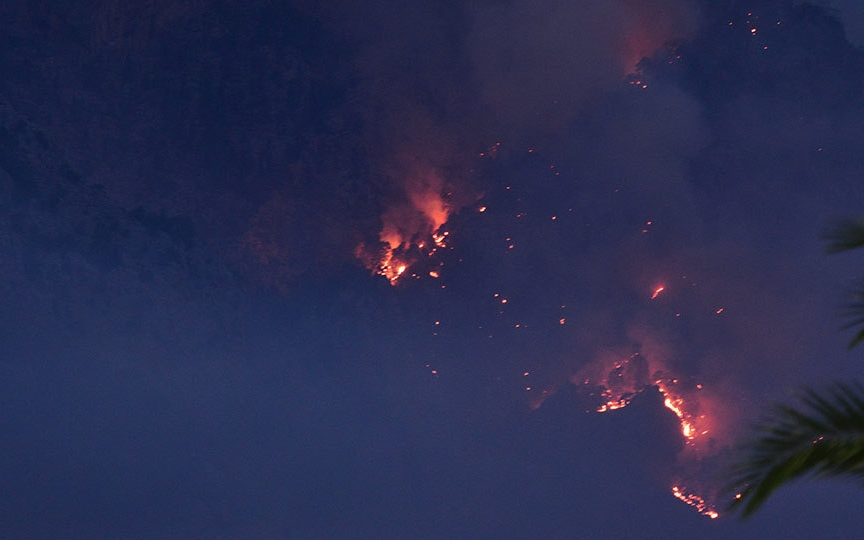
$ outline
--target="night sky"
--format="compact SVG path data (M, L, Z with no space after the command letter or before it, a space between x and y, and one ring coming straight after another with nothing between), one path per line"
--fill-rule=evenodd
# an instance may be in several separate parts
M782 490L748 522L724 510L731 496L721 490L736 447L769 402L788 399L796 388L864 379L862 353L847 351L841 309L863 268L860 254L826 255L822 235L835 220L864 212L864 8L857 0L809 3L786 0L458 0L450 2L191 0L36 2L7 0L0 7L0 539L376 539L411 540L853 538L864 528L864 489L850 481L801 481Z

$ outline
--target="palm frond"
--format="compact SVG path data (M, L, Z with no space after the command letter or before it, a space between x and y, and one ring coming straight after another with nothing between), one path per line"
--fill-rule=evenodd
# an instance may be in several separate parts
M811 390L803 391L796 406L778 405L755 429L755 438L747 442L740 462L731 468L732 480L726 489L735 496L731 508L741 510L743 517L747 517L759 508L774 491L792 480L809 475L822 476L847 475L864 480L864 387L857 385L836 385L823 394Z
M851 301L847 303L842 313L843 318L847 320L843 328L845 330L857 328L856 333L847 348L851 349L864 342L864 282L857 287L850 295Z
M825 232L824 237L827 241L826 251L829 253L836 253L857 248L864 246L864 220L858 219L847 218L838 221L829 227Z

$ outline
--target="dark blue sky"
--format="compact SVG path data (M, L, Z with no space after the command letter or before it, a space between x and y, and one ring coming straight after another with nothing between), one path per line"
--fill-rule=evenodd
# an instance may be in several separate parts
M861 267L855 254L825 256L820 235L834 219L861 214L864 193L864 11L854 2L656 0L419 2L91 1L56 7L12 0L0 6L0 423L0 539L201 539L850 538L862 529L860 486L840 481L798 483L782 491L747 523L723 512L723 466L762 407L801 386L864 378L861 354L847 351L839 310ZM394 285L374 271L395 233L402 242L395 257L413 261ZM671 496L673 483L706 498L722 515L713 521ZM662 393L674 399L701 435L689 443ZM602 391L631 402L623 408L598 415ZM440 213L447 244L427 257Z

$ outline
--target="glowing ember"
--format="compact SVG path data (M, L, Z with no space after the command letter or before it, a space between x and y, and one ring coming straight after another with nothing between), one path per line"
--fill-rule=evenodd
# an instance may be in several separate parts
M665 291L665 287L663 286L658 286L654 291L651 297L651 301L652 300L656 299L659 295Z
M414 262L405 255L398 246L396 250L388 246L384 251L379 261L373 267L374 272L387 278L391 284L395 285L396 281L404 274L410 264ZM362 246L358 250L358 256L362 255Z
M596 411L601 413L622 408L629 404L629 399L621 399L617 401L610 401L600 406Z
M687 493L683 487L681 487L676 485L671 487L673 496L696 509L701 514L713 519L719 518L719 513L700 496L692 493Z

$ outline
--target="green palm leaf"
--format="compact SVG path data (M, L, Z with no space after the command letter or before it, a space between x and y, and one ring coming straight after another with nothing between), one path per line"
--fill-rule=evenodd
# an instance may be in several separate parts
M843 328L848 329L858 328L853 338L847 347L851 349L864 342L864 284L860 284L857 288L852 291L851 300L845 307L842 314L847 321Z
M852 476L864 481L864 386L837 385L823 395L811 390L801 393L797 406L779 405L756 427L756 437L748 442L741 462L732 468L732 482L728 488L735 496L732 508L740 508L744 517L749 516L761 506L774 491L791 480L809 475L822 476Z
M836 222L826 230L824 237L827 241L826 248L827 253L837 253L858 248L864 246L864 219L845 218ZM864 341L864 284L861 284L851 295L852 300L846 305L843 315L847 322L843 329L849 329L858 328L849 345L850 350Z

